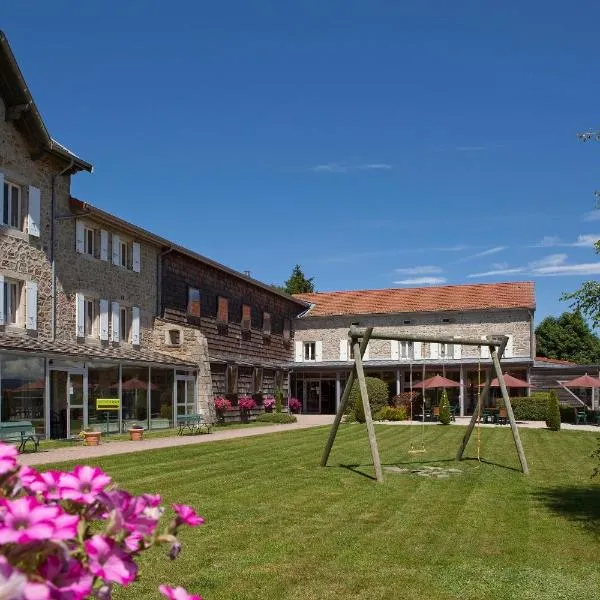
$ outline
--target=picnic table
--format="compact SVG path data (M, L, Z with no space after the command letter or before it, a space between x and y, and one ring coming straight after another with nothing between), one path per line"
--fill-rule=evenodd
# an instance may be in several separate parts
M192 433L210 433L212 425L204 419L203 415L199 414L189 414L185 415L177 415L177 425L179 429L178 435L183 435L186 428Z
M19 453L24 451L26 443L30 441L34 444L34 450L37 451L39 446L39 437L30 421L20 420L22 421L14 421L0 422L0 441L18 444Z

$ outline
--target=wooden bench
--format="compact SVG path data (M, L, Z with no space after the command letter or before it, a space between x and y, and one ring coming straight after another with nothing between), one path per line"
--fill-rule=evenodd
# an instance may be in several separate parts
M37 451L39 446L39 437L30 421L10 421L6 422L0 422L0 441L17 444L19 452L23 452L28 441L33 442L35 451Z
M193 433L199 433L203 432L210 433L212 425L204 419L203 415L199 414L190 414L186 415L177 415L177 425L179 429L178 435L183 435L184 431L186 428Z

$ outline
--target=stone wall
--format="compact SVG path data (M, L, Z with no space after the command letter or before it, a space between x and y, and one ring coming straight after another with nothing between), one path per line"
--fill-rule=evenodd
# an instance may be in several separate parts
M513 357L532 358L531 339L531 327L532 315L528 309L513 309L509 310L488 310L460 312L412 313L388 315L374 315L319 317L306 317L295 320L295 341L322 341L322 361L340 361L340 340L346 339L351 322L358 322L362 327L375 326L378 330L410 335L417 335L479 337L492 334L513 336ZM390 341L374 340L369 345L369 359L391 359ZM473 346L463 346L462 351L462 358L474 358L478 356L478 348ZM424 343L423 358L429 357L429 345ZM451 323L442 323L442 319L450 319ZM412 321L407 325L402 324L406 320Z

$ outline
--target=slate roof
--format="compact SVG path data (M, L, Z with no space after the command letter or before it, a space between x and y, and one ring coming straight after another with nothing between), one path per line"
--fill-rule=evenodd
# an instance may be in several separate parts
M77 358L83 360L89 360L96 359L148 363L195 368L196 364L176 358L164 353L140 349L83 344L63 341L52 342L38 339L28 335L5 333L0 334L0 350L8 350L38 352L47 355L54 355Z
M396 288L376 290L364 290L329 292L322 292L294 295L297 298L313 304L304 317L321 316L402 313L445 311L466 311L470 310L524 308L535 309L535 290L533 282L507 282L503 283L464 285L436 286L416 288Z

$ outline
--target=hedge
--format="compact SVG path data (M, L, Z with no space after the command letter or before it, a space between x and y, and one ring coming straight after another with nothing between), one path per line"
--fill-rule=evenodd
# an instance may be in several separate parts
M275 423L281 424L294 423L298 421L295 415L286 413L264 413L256 417L256 421L260 422Z
M550 392L536 392L528 397L517 397L511 398L511 403L516 420L546 421L548 401L550 397Z
M384 407L388 405L389 393L387 384L381 379L374 377L365 377L366 385L372 414L374 414ZM355 381L351 390L346 413L354 416L355 420L361 423L365 423L365 416L364 414L358 380Z

